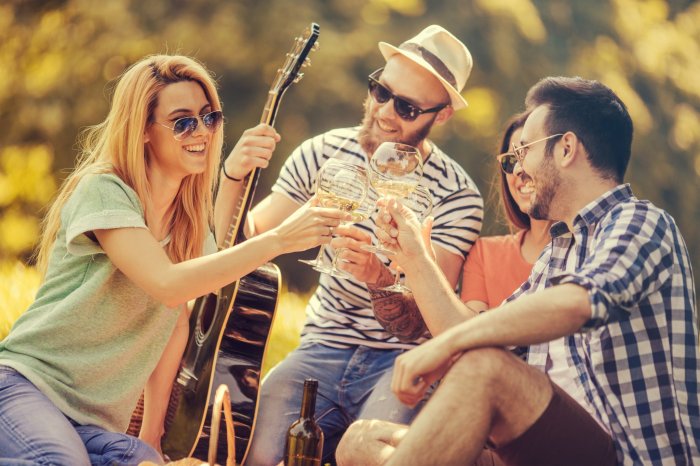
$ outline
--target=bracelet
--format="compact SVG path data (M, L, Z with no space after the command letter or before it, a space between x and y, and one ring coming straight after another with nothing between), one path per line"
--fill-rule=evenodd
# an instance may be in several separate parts
M240 182L244 179L238 179L227 174L225 167L225 164L222 164L222 171L225 177L235 182Z

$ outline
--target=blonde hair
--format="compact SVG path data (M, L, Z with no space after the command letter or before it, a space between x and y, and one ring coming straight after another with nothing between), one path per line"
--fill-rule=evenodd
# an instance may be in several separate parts
M65 180L43 222L42 236L37 255L37 263L40 271L45 275L50 254L59 231L61 210L79 183L86 175L100 173L113 173L120 178L136 192L145 211L150 202L151 188L146 173L149 156L145 143L145 129L154 122L154 111L157 105L160 91L167 85L183 81L191 81L200 84L213 111L222 109L214 80L205 67L193 59L184 56L156 55L145 58L131 66L118 81L107 118L101 123L86 129L82 142L82 149L75 169ZM200 256L205 239L210 231L213 215L213 195L223 142L223 131L221 127L213 134L207 169L203 173L190 175L183 179L178 192L168 212L170 237L166 250L171 260L178 262Z

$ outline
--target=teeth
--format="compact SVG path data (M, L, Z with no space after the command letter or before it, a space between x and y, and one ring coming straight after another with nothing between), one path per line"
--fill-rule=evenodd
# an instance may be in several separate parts
M382 125L378 120L376 123L380 130L384 131L385 132L392 132L394 131L390 128L387 128Z
M184 149L190 152L200 152L204 150L206 146L205 144L196 144L198 145L193 145L185 146Z
M520 188L520 192L524 194L530 194L535 191L534 190L534 184L532 181L528 181L527 183Z

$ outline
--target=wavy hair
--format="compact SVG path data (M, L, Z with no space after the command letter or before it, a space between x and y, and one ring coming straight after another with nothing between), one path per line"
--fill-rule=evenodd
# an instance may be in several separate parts
M43 222L42 236L37 255L37 263L40 271L45 274L48 264L48 260L59 230L61 210L79 183L86 175L100 173L114 173L136 192L145 212L151 201L151 189L146 170L150 155L145 142L145 129L154 122L154 111L157 105L160 91L170 84L189 80L199 84L213 110L222 110L215 83L211 74L203 65L189 57L173 55L153 55L145 58L134 64L122 74L117 83L108 115L102 123L86 128L81 139L81 151L75 168L62 185ZM170 241L165 248L172 261L178 262L200 256L213 219L213 195L223 143L223 131L221 127L213 134L207 167L203 173L189 175L183 179L177 194L167 213L169 220Z

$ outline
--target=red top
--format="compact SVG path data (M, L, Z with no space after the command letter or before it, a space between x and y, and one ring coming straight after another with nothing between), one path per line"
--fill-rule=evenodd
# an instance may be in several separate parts
M461 292L461 299L465 302L475 300L485 302L490 309L498 306L528 279L533 264L526 262L521 253L520 248L526 230L521 230L514 234L479 238L471 249L464 265Z

